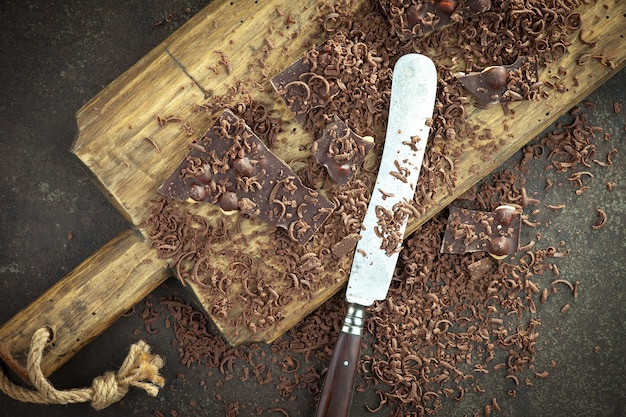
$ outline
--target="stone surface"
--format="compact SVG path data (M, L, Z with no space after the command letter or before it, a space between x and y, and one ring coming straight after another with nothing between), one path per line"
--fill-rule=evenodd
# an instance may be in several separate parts
M0 154L3 158L0 168L0 322L5 322L97 249L127 227L121 216L108 202L68 150L76 133L74 112L208 2L197 0L182 2L171 0L58 4L49 1L3 1L0 36ZM498 397L504 415L517 416L624 415L626 372L624 349L626 329L626 282L623 278L626 255L626 110L616 113L612 102L625 100L626 74L623 70L588 98L597 105L590 111L590 122L602 126L611 136L595 156L600 160L612 146L619 150L610 169L594 167L590 190L579 197L561 174L545 172L539 163L528 176L526 186L542 201L541 212L534 218L542 224L521 237L522 245L541 232L541 243L565 241L571 255L557 262L563 278L581 282L579 299L574 300L563 290L538 308L542 318L536 367L540 371L547 369L551 376L519 389L516 398ZM224 415L225 404L239 401L242 416L255 415L254 404L287 409L292 417L310 415L315 406L315 397L305 390L295 391L293 401L277 397L278 368L272 383L261 386L240 381L241 369L235 369L235 377L226 382L219 372L201 365L189 369L182 365L171 343L174 333L158 320L159 333L147 334L138 313L114 323L104 334L87 346L50 379L60 389L87 386L92 378L120 365L130 344L143 337L167 360L163 374L168 383L156 400L135 389L121 402L97 414L101 416L135 415L152 417L157 408L169 416L174 409L181 415ZM0 393L0 415L8 417L41 414L52 417L96 415L87 404L62 407L21 404ZM502 375L480 375L485 394L468 393L465 401L458 403L446 398L441 416L482 413L482 404L489 402L491 392L502 392ZM368 415L362 405L376 406L375 386L355 395L354 415ZM187 296L175 280L169 280L153 294L153 301L176 293ZM597 207L605 210L610 218L605 228L593 231ZM269 346L261 346L267 367L276 367ZM543 205L564 203L566 208L556 213ZM514 167L522 157L519 152L504 165ZM556 183L550 191L543 189L547 176ZM616 190L608 191L604 185L610 180L617 184ZM573 307L564 315L559 308L569 302ZM141 302L137 307L139 313L146 305Z

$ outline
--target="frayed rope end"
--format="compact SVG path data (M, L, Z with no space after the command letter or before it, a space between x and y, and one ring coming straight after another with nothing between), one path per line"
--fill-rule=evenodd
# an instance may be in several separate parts
M90 402L94 409L100 410L120 400L128 392L130 385L141 389L154 398L165 384L165 379L158 373L164 365L164 361L161 357L150 352L151 348L145 341L141 340L132 345L128 355L117 372L107 372L101 376L94 378L91 387L64 391L56 390L44 376L40 366L45 345L50 342L52 335L52 330L46 327L36 331L32 338L27 363L28 374L31 382L35 389L31 390L12 383L0 368L0 389L12 398L24 402L29 402L43 404L65 404Z

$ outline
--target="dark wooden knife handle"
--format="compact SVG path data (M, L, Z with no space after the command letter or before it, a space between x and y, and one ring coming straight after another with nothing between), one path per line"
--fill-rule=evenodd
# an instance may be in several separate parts
M349 415L355 384L360 356L364 307L354 304L349 304L348 309L342 330L339 334L326 376L320 400L316 412L315 417L345 417Z

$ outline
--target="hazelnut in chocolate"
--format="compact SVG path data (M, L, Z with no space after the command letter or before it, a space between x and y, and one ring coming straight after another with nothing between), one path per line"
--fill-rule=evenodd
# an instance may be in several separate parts
M485 251L496 259L503 259L518 252L521 218L521 210L504 204L491 213L471 210L457 207L450 207L450 212L441 247L441 253L450 253L461 254L469 252Z
M227 109L216 121L209 131L192 146L190 151L173 173L158 190L160 194L177 199L192 202L209 202L217 205L227 214L238 211L271 224L285 229L292 240L301 243L307 242L333 211L334 205L317 192L303 185L300 179L289 166L272 153L244 122Z
M526 100L532 100L538 98L538 71L536 59L533 57L524 56L518 58L512 65L493 66L487 67L480 72L476 72L467 74L461 72L455 75L462 85L482 103L487 104Z
M331 178L341 185L345 185L373 147L374 143L373 138L369 136L361 137L353 132L339 117L335 115L334 121L328 124L323 131L321 137L315 141L313 146L314 152L314 156L318 163L325 166Z
M379 0L382 9L389 20L394 30L403 42L419 37L477 14L490 10L491 6L491 0L415 0L411 1L391 0Z

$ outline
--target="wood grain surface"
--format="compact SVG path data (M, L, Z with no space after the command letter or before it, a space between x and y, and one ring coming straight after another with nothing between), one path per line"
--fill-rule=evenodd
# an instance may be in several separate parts
M13 359L21 364L32 332L40 326L52 326L57 337L44 361L44 373L49 375L85 344L168 276L167 262L158 258L141 233L157 189L176 167L188 150L189 143L208 129L214 119L197 108L219 95L232 94L235 100L239 93L238 80L247 80L244 87L259 100L268 103L288 122L273 151L286 162L308 157L311 138L290 116L285 106L276 98L268 79L297 59L312 43L324 40L311 38L319 32L314 19L327 11L317 9L315 0L302 0L285 3L276 1L216 1L197 13L192 19L113 82L77 112L78 134L71 150L93 174L96 182L137 232L122 233L26 309L0 328L0 354L8 363ZM621 68L625 63L626 2L613 0L583 5L579 8L587 39L598 39L593 48L580 41L578 31L572 35L567 53L540 73L540 79L560 84L563 92L549 91L549 97L540 101L512 103L507 114L498 106L469 108L468 121L483 130L489 128L492 138L478 141L476 145L461 145L460 156L451 171L457 180L451 190L441 181L423 216L410 221L407 234L414 232L426 221L475 184ZM214 300L197 284L187 283L230 344L274 340L339 290L348 278L351 259L344 258L322 280L323 284L307 297L285 305L282 311L283 318L278 324L259 329L234 324L243 310L240 283L232 282L228 318L215 313ZM213 205L192 205L191 211L217 222L229 231L230 240L214 248L214 267L228 270L233 257L248 256L258 260L256 273L287 279L283 262L272 253L271 227L253 220L222 215ZM596 55L585 65L577 65L582 54ZM308 250L323 250L325 242L317 240ZM110 306L105 320L100 313L105 304ZM103 304L101 296L115 287ZM61 335L68 322L72 331ZM430 56L437 64L438 56Z
M62 365L86 344L110 326L124 312L129 310L141 299L149 294L164 280L169 276L164 261L154 257L147 241L137 231L127 230L118 235L81 264L68 275L0 328L0 357L25 380L29 380L25 369L26 357L32 336L37 329L47 326L52 330L53 337L42 360L41 365L44 375L49 375Z

